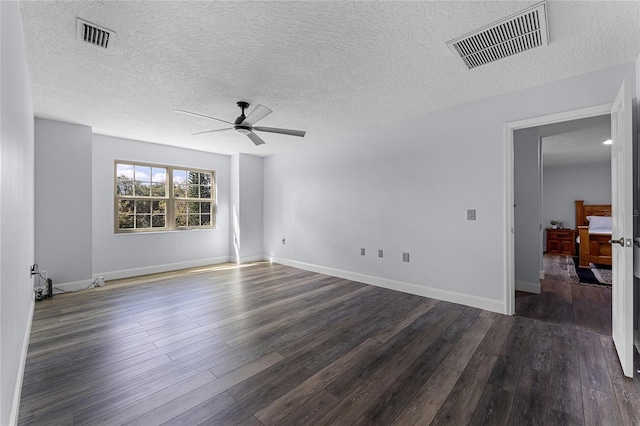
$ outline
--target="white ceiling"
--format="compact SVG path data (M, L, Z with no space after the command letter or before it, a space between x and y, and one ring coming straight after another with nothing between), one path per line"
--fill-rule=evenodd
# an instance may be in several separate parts
M48 1L22 1L21 6L35 115L90 126L98 133L227 154L241 152L264 156L312 143L321 143L345 134L483 98L534 86L635 60L639 52L640 2L579 2L549 1L548 12L551 44L470 71L462 67L447 48L444 42L528 7L536 1L334 2ZM215 122L175 113L172 109L184 109L232 121L240 114L235 102L241 100L264 105L275 111L259 125L307 130L305 139L262 133L267 144L256 148L246 137L230 132L194 136L190 133L221 127ZM115 48L105 50L76 40L76 16L117 32Z
M601 143L611 137L611 119L609 115L601 116L567 122L556 125L543 126L540 130L542 136L543 156L543 164L545 168L568 165L592 163L611 160L611 146Z

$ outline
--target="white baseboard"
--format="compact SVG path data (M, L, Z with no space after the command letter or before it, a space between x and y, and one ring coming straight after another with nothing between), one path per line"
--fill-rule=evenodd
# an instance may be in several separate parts
M34 313L35 302L34 297L31 297L31 302L29 310L28 321L23 340L20 356L20 364L18 368L18 373L15 385L13 402L9 419L9 425L16 425L17 423L20 404L21 393L27 356L33 317Z
M230 256L224 256L222 257L201 259L197 260L180 262L137 268L97 273L92 274L94 279L102 275L106 280L110 280L158 273L203 266L222 263L226 263L230 261Z
M531 293L540 294L541 290L539 281L538 283L525 282L521 281L516 281L515 283L515 287L517 291L522 291Z
M91 279L64 283L53 283L53 286L67 292L82 290L90 286L94 280L101 276L108 280L127 278L138 276L172 271L215 264L226 263L230 261L229 255L223 257L202 259L198 260L181 262L144 267L97 273L93 274ZM262 260L263 256L259 256L257 260Z
M301 269L377 286L403 292L464 305L499 313L506 314L506 305L503 301L430 287L363 274L344 270L321 266L292 260L265 256L265 260Z
M72 292L87 289L92 283L94 279L88 279L86 280L76 281L57 284L58 283L53 282L53 290L54 295L60 293L55 290L61 290L64 292Z
M244 264L254 262L262 261L266 259L265 256L261 255L256 255L258 256L251 256L243 257L239 258L239 261L236 257L235 262L235 263L240 264Z

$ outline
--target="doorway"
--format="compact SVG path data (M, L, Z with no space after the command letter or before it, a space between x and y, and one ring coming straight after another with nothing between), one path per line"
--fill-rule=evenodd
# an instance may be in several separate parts
M611 138L611 120L610 113L591 117L534 127L516 131L514 139L515 163L514 177L515 185L516 285L516 315L560 325L570 325L579 329L611 337L612 318L611 277L611 266L599 263L580 268L578 225L576 215L578 211L576 200L585 200L578 205L608 205L611 211L611 146L604 143ZM521 237L526 230L518 227L530 227L531 240L538 239L541 244L525 240L531 246L529 252L523 251ZM528 177L531 182L526 186L517 167L532 169ZM531 266L518 259L519 255L529 255ZM526 279L527 271L517 269L523 266L529 268L530 279ZM521 143L533 145L525 150L520 147ZM530 193L532 184L538 192L535 196ZM537 259L529 254L537 250ZM538 153L537 163L532 153Z
M538 153L538 162L535 166L536 174L540 169L541 144L538 131L528 132L532 128L564 123L587 118L610 115L612 104L606 104L592 107L513 122L505 124L505 138L507 185L506 189L507 201L505 207L505 215L508 225L506 243L506 274L505 297L505 313L509 315L515 315L515 293L516 283L515 272L516 268L515 261L515 200L515 177L514 134L516 130L524 129L529 133L528 137L539 145L533 149ZM535 206L536 210L533 217L538 219L526 221L534 242L532 246L528 246L529 251L538 257L536 272L537 277L533 278L533 269L529 268L527 283L538 282L543 263L542 256L543 227L542 222L542 193L538 190L535 194L524 198L530 203L528 207ZM539 182L535 182L535 187L540 188L542 184L542 177L540 172ZM531 149L531 143L523 145ZM531 235L526 240L532 240Z
M593 117L610 113L612 126L611 166L612 176L612 206L611 215L612 239L608 240L613 268L612 305L612 340L625 375L630 378L634 376L633 317L634 285L633 260L633 222L634 192L639 189L635 186L633 153L632 108L631 96L623 81L613 104L603 105L505 124L506 164L506 201L505 206L507 222L506 249L505 312L512 315L515 313L515 261L514 218L515 214L514 195L514 134L516 130L579 119ZM542 223L540 222L538 231L542 232ZM540 238L534 242L539 245Z

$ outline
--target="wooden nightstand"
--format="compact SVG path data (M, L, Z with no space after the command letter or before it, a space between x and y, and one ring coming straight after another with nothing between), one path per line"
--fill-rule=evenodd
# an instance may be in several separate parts
M547 240L546 247L546 254L564 255L573 256L575 255L575 241L576 237L575 230L571 229L555 229L547 228L546 231Z

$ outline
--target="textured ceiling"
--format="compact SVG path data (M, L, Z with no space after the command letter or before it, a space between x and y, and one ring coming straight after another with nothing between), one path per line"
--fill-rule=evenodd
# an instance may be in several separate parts
M446 47L445 42L537 3L532 1L480 2L306 2L79 1L23 1L21 7L36 116L89 125L98 133L228 154L240 152L267 155L294 148L300 144L321 143L341 135L479 99L529 87L635 60L639 52L640 2L581 2L549 1L548 12L551 44L470 71L463 68ZM174 113L172 109L183 109L232 121L240 114L235 104L238 99L267 106L275 111L258 124L265 126L307 130L305 139L262 133L268 144L256 147L246 138L231 132L194 136L190 133L221 127L215 122ZM76 16L117 32L115 48L106 50L75 40Z
M541 135L550 135L542 138L543 149L544 167L550 167L590 163L611 160L611 147L601 142L611 138L611 127L609 115L600 116L563 123L559 125L552 125L541 127Z

